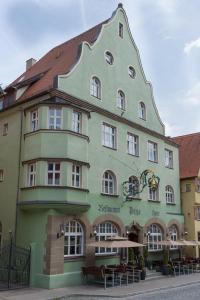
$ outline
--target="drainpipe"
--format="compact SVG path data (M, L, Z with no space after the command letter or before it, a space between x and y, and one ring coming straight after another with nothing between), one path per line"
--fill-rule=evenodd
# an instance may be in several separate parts
M23 119L23 110L24 109L20 108L20 130L19 143L19 147L18 164L18 174L17 185L16 202L16 207L15 220L15 224L14 241L16 245L17 223L18 225L18 207L19 199L20 183L21 165L21 157L22 141L22 137Z

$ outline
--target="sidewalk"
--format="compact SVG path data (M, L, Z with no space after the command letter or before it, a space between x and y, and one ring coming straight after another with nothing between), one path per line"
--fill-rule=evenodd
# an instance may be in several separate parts
M194 284L200 284L200 273L185 275L174 277L165 277L161 279L155 280L140 281L139 283L129 284L128 286L124 285L115 287L114 288L110 287L105 290L102 286L84 285L76 287L70 287L62 288L51 290L35 288L29 288L25 289L0 292L0 300L71 300L77 299L86 300L115 299L133 299L134 295L142 294L150 292L157 290L163 290L170 289L174 288L178 286L182 286Z

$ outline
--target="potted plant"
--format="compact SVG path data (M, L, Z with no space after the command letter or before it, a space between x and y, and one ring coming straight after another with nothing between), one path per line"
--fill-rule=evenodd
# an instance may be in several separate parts
M141 271L141 280L145 280L146 276L146 272L145 263L144 257L141 255L139 258L139 268Z
M163 258L162 273L164 275L169 275L170 273L170 266L168 262L168 252L167 250L163 250Z

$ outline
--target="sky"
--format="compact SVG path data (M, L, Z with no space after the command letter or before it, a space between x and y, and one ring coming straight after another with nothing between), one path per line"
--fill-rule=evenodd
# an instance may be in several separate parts
M127 14L132 35L139 50L143 67L147 80L152 83L155 102L162 120L165 125L167 136L176 136L200 131L200 62L200 26L200 0L194 0L87 0L1 0L0 15L0 84L5 87L25 71L25 61L32 57L38 60L53 47L84 31L110 17L112 13L116 8L119 2L121 2Z

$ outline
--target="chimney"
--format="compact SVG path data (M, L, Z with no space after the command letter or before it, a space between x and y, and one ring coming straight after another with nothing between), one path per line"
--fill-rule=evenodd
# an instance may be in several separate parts
M31 58L27 60L26 63L26 71L32 67L37 61L36 59L32 58Z

